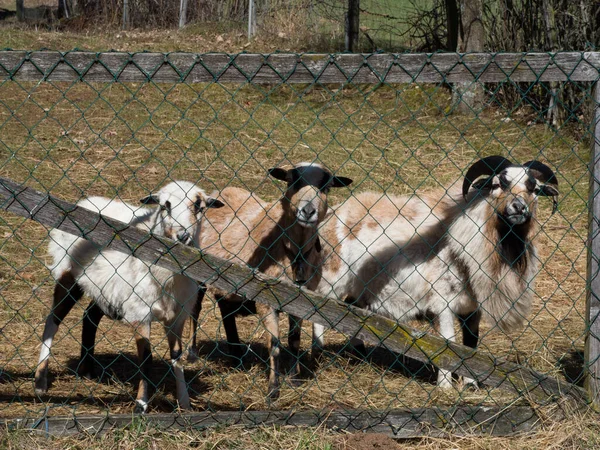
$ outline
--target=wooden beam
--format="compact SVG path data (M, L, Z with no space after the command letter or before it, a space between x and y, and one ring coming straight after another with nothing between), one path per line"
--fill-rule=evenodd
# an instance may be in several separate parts
M426 436L444 436L450 433L460 436L474 434L505 436L530 432L537 428L542 419L564 420L564 414L559 410L554 409L550 415L538 413L533 407L521 406L504 408L496 407L467 406L447 409L437 408L403 409L382 411L378 410L265 411L240 411L204 412L180 414L156 414L134 417L130 414L98 416L87 416L81 415L62 417L11 419L0 420L0 426L5 430L36 430L55 436L66 436L81 433L101 435L111 430L120 429L134 425L138 428L142 421L148 428L173 431L179 429L205 429L217 426L240 426L246 428L265 426L325 427L339 431L357 432L362 431L387 434L395 438L414 438Z
M586 307L586 324L587 330L585 350L586 386L590 400L596 408L600 408L600 87L597 82L594 92L593 118L592 122L593 134L590 168L589 199L588 254L587 277L588 283Z
M38 51L34 52L16 51L0 51L0 80L71 82L79 81L102 82L208 83L212 82L229 83L275 84L288 83L412 83L468 82L476 79L482 82L589 81L595 81L599 78L600 52L526 53L472 53L468 54L446 53L424 54L199 54L187 53L112 53Z
M56 228L87 239L103 248L109 248L133 255L145 261L186 275L196 280L211 283L222 290L239 293L251 300L267 304L279 310L337 330L349 336L356 336L369 344L382 345L388 349L426 363L433 362L439 367L476 380L490 387L502 389L543 404L553 401L563 396L578 401L585 401L585 391L575 386L510 362L498 359L487 353L449 342L442 338L412 328L382 316L303 290L287 282L264 278L259 273L170 240L146 234L140 230L37 191L0 177L0 208L36 221L50 228Z

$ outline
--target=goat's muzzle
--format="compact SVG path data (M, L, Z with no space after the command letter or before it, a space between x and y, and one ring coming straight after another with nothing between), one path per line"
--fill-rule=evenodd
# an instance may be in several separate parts
M532 215L530 209L527 204L522 198L516 197L508 204L502 216L505 221L510 225L521 225L525 223L531 219Z
M319 220L319 216L317 208L311 203L307 202L299 207L297 211L296 218L297 222L301 225L307 227L316 227Z
M184 230L177 233L177 240L182 243L186 245L192 245L193 241L192 237L188 231Z

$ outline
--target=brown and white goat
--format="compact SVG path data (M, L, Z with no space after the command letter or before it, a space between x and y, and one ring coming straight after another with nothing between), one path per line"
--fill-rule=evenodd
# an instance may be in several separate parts
M450 341L455 341L454 316L459 318L465 345L476 348L481 317L504 330L509 330L522 323L530 309L535 276L539 272L535 243L539 228L536 218L537 196L552 196L556 207L558 183L551 169L536 160L517 166L502 156L491 156L474 163L466 173L461 192L455 190L407 196L388 196L377 193L360 193L334 209L334 213L321 227L324 263L318 291L403 322L415 319L437 319L441 336ZM440 369L437 383L443 387L451 387L451 373Z
M206 211L200 246L210 254L238 263L245 264L272 278L285 277L314 291L319 281L318 267L321 260L321 245L317 229L327 214L327 194L330 189L351 185L352 179L334 176L320 165L315 163L300 163L291 168L275 168L268 170L271 176L287 183L287 188L281 200L270 203L265 202L255 195L243 189L230 187L220 192L219 198L226 206L218 210ZM230 351L237 357L241 357L240 342L234 318L238 314L258 312L268 333L267 346L269 357L269 380L268 397L274 400L279 394L280 339L279 326L279 312L265 305L247 301L235 294L217 291L211 288L221 311ZM202 293L192 320L193 340L190 352L195 353L197 318L201 307ZM295 329L290 333L299 335L300 320L291 320ZM301 366L295 363L292 376L298 375ZM298 360L299 345L290 349Z
M39 362L35 376L35 392L40 395L48 391L47 372L53 338L63 320L77 302L86 294L93 299L84 316L82 347L82 360L78 371L83 375L91 375L94 343L97 326L103 315L126 322L133 327L142 371L134 412L145 413L149 402L148 373L151 365L150 326L152 321L160 321L164 328L167 336L176 384L179 406L185 410L191 407L181 362L183 325L197 302L198 284L192 279L117 251L103 249L88 241L54 228L50 233L49 253L53 256L52 274L56 280L52 309L46 320ZM145 197L141 202L154 208L140 208L123 202L102 197L91 197L78 202L79 206L121 221L146 231L173 239L187 245L199 245L201 230L201 218L206 208L217 208L223 206L219 201L206 195L203 190L189 182L177 181L166 185L155 194Z

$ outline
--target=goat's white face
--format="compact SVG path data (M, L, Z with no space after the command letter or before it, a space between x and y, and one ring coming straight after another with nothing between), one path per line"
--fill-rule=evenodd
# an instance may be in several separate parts
M558 188L558 183L555 175L549 167L538 161L533 160L518 166L501 156L489 156L474 163L468 170L464 178L462 192L465 199L471 186L477 191L481 192L492 205L497 214L509 225L516 226L528 223L536 212L538 196L547 196L552 197L555 211L557 206Z
M498 203L496 206L497 211L510 225L521 225L530 220L533 214L535 214L537 206L537 197L536 193L537 183L535 179L525 167L510 167L493 177L490 192L490 196L497 199Z
M156 193L142 199L141 203L152 205L159 205L155 218L154 228L166 237L179 241L187 245L199 246L202 216L205 209L213 207L217 208L223 206L223 202L207 196L203 190L192 183L184 181L176 181L168 184L162 188Z

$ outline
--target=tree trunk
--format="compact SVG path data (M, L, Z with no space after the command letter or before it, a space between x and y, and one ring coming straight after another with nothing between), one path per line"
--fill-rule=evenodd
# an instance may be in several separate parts
M483 0L460 0L461 26L457 50L462 53L475 52L481 52L484 48L484 31L482 19L483 9ZM457 83L454 88L453 100L455 105L459 112L464 113L472 113L477 114L481 109L484 103L484 96L483 85L479 82L474 81L465 83Z

